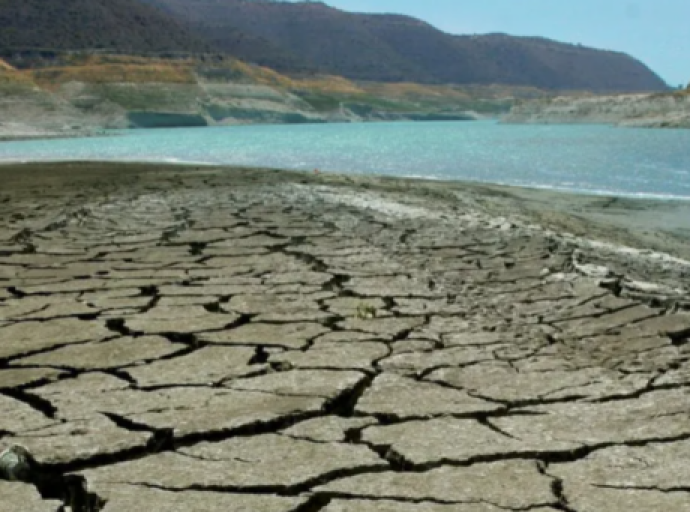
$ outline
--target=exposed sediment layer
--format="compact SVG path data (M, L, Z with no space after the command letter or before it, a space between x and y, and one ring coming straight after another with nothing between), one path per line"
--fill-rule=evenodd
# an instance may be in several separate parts
M568 97L560 97L527 101L515 105L508 115L504 117L504 121L510 123L549 124L587 123L616 125L634 127L667 128L690 128L690 94L686 92L671 94L632 94L612 96Z
M453 95L463 95L454 90L444 90L447 97L433 89L426 94L433 99L418 104L363 94L346 99L336 94L295 93L283 88L254 84L226 83L159 83L153 82L135 83L121 82L95 83L72 81L40 89L32 83L3 84L0 75L0 141L35 138L76 137L101 134L104 130L179 127L219 126L239 124L286 124L381 121L470 121L487 117L472 111L472 107L489 109L493 115L504 112L509 100L464 100L464 109Z
M293 173L280 171L107 164L0 166L0 447L24 446L29 452L17 482L0 482L3 504L11 510L81 511L178 510L296 512L495 512L517 510L589 512L612 511L687 510L690 444L690 269L681 232L644 234L605 221L609 210L630 204L600 205L600 219L574 218L571 212L602 200L488 186ZM641 207L683 211L683 203L634 203L639 215Z

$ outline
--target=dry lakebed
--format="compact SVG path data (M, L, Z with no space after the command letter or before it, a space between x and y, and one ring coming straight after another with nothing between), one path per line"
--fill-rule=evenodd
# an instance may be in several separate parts
M0 510L18 512L121 512L138 510L179 512L613 512L690 512L690 203L607 198L476 184L234 168L131 164L67 163L0 166Z

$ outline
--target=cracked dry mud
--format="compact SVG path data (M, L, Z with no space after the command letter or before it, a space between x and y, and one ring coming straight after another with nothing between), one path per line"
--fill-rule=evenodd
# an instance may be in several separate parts
M584 512L690 511L690 313L687 298L690 273L682 261L594 246L518 219L496 218L488 198L481 207L475 192L417 183L417 190L390 180L318 176L268 171L75 164L3 168L0 201L0 447L25 446L34 458L31 482L0 482L0 510L56 511L419 512L499 512L509 510Z

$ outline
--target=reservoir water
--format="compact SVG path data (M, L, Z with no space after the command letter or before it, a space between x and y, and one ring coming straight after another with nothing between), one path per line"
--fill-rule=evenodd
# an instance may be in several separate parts
M128 131L112 137L11 142L0 143L0 162L88 160L164 162L220 164L307 170L316 169L345 173L374 174L435 179L467 180L614 195L690 199L690 130L656 130L587 125L505 125L489 121L483 122L452 122L245 126L207 128Z

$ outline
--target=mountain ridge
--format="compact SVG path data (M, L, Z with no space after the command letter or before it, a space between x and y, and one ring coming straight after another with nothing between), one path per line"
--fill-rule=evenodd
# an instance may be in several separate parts
M232 29L261 39L298 59L302 68L364 81L409 81L421 83L489 84L498 83L556 89L586 89L599 92L613 92L660 91L669 89L664 81L645 65L627 54L564 43L536 37L519 37L502 34L472 35L456 35L448 34L419 19L407 15L355 13L340 10L319 2L279 2L263 0L139 0L185 20L193 32L205 34L215 41L216 48L244 60L258 63L285 72L296 71L279 59L275 59L256 50L249 52L234 45L232 40L220 40L215 35Z

